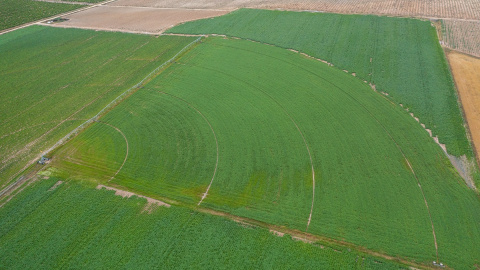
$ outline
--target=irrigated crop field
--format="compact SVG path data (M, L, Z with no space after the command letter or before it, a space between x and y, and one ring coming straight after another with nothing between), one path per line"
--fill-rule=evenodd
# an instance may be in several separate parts
M195 268L209 269L221 267L232 268L298 268L309 269L313 268L360 269L407 269L395 263L336 246L314 245L292 240L287 234L282 237L275 236L266 229L253 227L245 228L236 222L174 206L145 210L149 207L144 199L135 198L125 199L114 195L112 191L100 190L74 182L56 183L57 179L48 179L36 184L25 191L0 210L0 268L5 269L41 267L50 269L81 268L140 268L144 269L161 268Z
M0 0L0 30L2 30L17 26L25 23L33 21L52 16L56 14L62 13L83 7L83 5L78 5L55 3L42 2L31 0Z
M119 0L67 16L67 21L27 27L0 36L0 259L0 268L184 268L359 269L439 268L474 269L480 265L480 176L469 134L478 147L477 98L479 81L475 71L478 63L462 54L448 51L454 81L434 26L439 27L441 20L425 21L417 19L323 13L241 9L220 17L182 23L159 35L172 24L222 14L241 5L274 8L342 10L347 13L369 13L374 7L379 14L418 16L433 14L469 18L479 12L466 1L453 2L434 0L427 5L418 1L329 1L193 1ZM444 28L443 42L459 41L450 28ZM46 164L35 164L43 153L49 158ZM470 133L466 130L461 108L467 117ZM454 85L458 85L462 106L458 102ZM100 29L135 33L104 32Z
M0 116L0 153L2 157L0 164L0 186L3 187L57 141L78 125L94 115L102 108L121 93L136 84L151 71L166 61L194 39L189 37L163 37L157 38L152 36L88 31L75 29L70 30L46 27L35 26L2 35L0 41L0 49L2 56L0 60Z
M205 42L193 49L171 67L110 112L91 128L54 153L55 161L46 174L101 182L157 198L171 198L194 205L198 204L237 215L347 241L392 255L408 257L420 262L436 261L437 251L441 261L453 265L473 265L478 249L475 244L480 237L475 231L479 221L475 214L480 208L478 199L449 164L448 159L420 125L399 106L395 105L357 78L317 60L283 49L243 40L216 38L207 38ZM446 224L452 224L456 229L451 232Z
M341 69L353 73L359 78L375 85L377 91L387 93L389 98L406 108L438 136L440 142L446 145L448 153L458 156L465 155L469 158L473 156L466 134L455 94L454 86L443 51L438 42L435 29L429 22L410 19L385 17L291 12L242 9L217 18L186 23L167 31L171 33L196 34L221 34L250 39L296 50L329 62Z

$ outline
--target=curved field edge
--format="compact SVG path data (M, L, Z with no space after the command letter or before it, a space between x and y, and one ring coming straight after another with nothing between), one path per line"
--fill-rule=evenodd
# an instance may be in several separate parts
M304 230L310 208L311 176L304 145L294 125L286 122L287 116L269 95L286 107L306 135L307 142L316 144L314 157L320 180L316 185L317 193L310 232L348 241L390 254L404 256L427 263L435 259L435 250L430 223L421 192L408 164L413 168L423 188L429 205L438 240L440 261L454 267L460 265L471 267L475 263L476 215L479 200L463 183L439 148L405 111L384 99L359 80L313 59L303 59L300 55L273 47L246 41L211 38L191 51L149 84L104 117L102 121L109 121L122 129L128 139L154 135L160 139L163 133L141 132L136 125L154 128L173 120L171 127L189 126L175 124L182 112L189 107L157 92L160 91L180 96L201 111L211 122L218 136L220 151L219 171L210 193L202 205L267 222ZM225 130L217 128L231 121L235 130L242 127L236 119L248 116L247 111L257 107L267 111L251 111L256 118L267 112L271 123L285 130L281 131L297 141L289 151L299 151L292 161L305 163L299 175L295 173L279 183L282 175L256 174L251 172L231 178L220 175L230 172L222 164L226 157L243 156L242 151L231 142L226 145L235 146L232 151L225 147ZM113 182L154 198L176 196L184 184L175 187L179 191L158 189L166 179L132 178L125 169ZM347 116L338 119L352 117L348 112L366 114L363 120L354 119L350 126L326 118L323 124L312 122L301 111L315 111L322 107L326 108L328 117L334 116L339 104L348 105ZM268 188L269 182L284 185L294 184L296 179L304 181L306 187L299 201L291 201L292 195L283 194L277 206L270 201L277 196L277 190ZM376 139L354 143L360 152L351 157L354 161L344 160L352 150L348 143L335 144L333 139L343 138L352 143L368 130L384 134ZM211 131L198 114L190 128L197 126L210 136L212 154L208 155L212 160L203 181L209 183L215 156ZM301 82L315 81L333 74L340 74L334 86L329 80L306 87L290 85L289 80L307 75ZM338 86L342 89L350 89L345 97L329 105L333 97L328 94ZM149 169L139 160L133 160L129 167L144 175ZM186 189L191 191L189 201L198 201L205 189ZM399 152L384 129L388 129L408 160ZM153 125L153 111L167 119ZM325 101L315 98L315 92L304 88L322 90ZM458 224L454 233L444 224ZM325 142L333 143L334 147L325 152ZM352 132L360 124L365 125L360 133ZM373 161L382 156L396 161ZM268 125L252 122L254 129ZM277 120L271 121L274 114L283 125L275 124ZM273 77L280 78L277 82L264 79ZM338 157L328 157L334 152L339 152ZM369 155L373 148L381 152ZM359 171L349 164L362 166ZM375 168L385 162L393 164ZM227 178L239 183L227 183ZM458 253L466 249L472 253ZM384 124L384 128L378 125L377 120ZM254 106L242 108L246 103ZM168 106L178 107L172 111ZM228 92L217 91L229 88ZM157 106L146 106L149 102ZM284 148L292 143L282 144ZM277 89L273 93L267 89ZM293 186L293 190L303 190ZM252 75L255 81L250 82ZM320 128L316 133L315 126Z
M37 26L32 26L2 35L0 39L0 48L2 52L0 74L3 82L0 86L0 109L2 130L0 132L0 152L3 158L0 164L0 184L1 188L17 176L43 153L82 122L96 114L121 93L135 85L150 72L169 59L194 39L187 37L161 37L71 29L65 29Z
M466 134L464 124L459 108L452 78L442 49L439 44L435 29L426 21L412 19L357 15L346 15L319 13L241 9L217 18L184 23L169 29L166 33L195 34L222 34L254 40L300 51L312 56L325 60L374 85L379 92L387 93L392 100L406 108L439 137L440 142L446 144L449 153L457 156L466 155L469 159L474 156Z
M249 267L254 268L317 268L380 269L406 269L406 266L339 246L320 243L307 243L293 240L289 235L277 236L264 228L254 227L245 227L241 224L224 218L194 211L187 208L173 206L169 208L158 207L145 211L148 205L145 199L135 197L123 198L106 189L97 190L91 184L53 178L37 182L0 209L0 268L43 267L51 269L87 267L100 268L189 268L193 265L200 269ZM30 237L35 231L35 238Z

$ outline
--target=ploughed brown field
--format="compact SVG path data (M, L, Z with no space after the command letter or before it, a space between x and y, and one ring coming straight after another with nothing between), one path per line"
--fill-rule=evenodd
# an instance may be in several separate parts
M200 10L178 9L163 9L157 8L135 7L105 6L99 6L80 12L66 16L68 21L54 24L56 26L103 30L146 33L155 34L163 32L164 30L182 22L217 16L225 14L229 11L215 10Z
M480 72L480 59L453 51L448 51L447 55L460 97L463 108L475 148L478 157L480 153Z

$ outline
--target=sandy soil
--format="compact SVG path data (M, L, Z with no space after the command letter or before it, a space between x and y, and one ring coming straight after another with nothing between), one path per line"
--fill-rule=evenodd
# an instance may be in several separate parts
M256 8L281 9L304 10L312 10L342 13L371 14L381 14L399 16L419 16L449 18L480 19L480 5L478 1L474 0L431 0L427 1L423 0L308 0L304 1L292 0L219 0L215 1L203 0L198 0L194 1L188 0L119 0L109 4L110 5L139 6L150 7L173 8L206 9L233 9L245 7Z
M447 55L450 65L461 100L463 108L478 158L480 153L480 71L480 59L456 52L450 50Z
M229 11L211 10L193 10L167 9L136 7L125 7L103 6L99 6L84 11L67 16L68 21L57 23L51 26L69 27L104 30L157 34L163 32L164 30L182 22L217 16L225 14Z

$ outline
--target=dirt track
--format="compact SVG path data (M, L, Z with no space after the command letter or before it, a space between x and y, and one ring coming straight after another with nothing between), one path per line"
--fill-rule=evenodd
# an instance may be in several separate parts
M223 15L229 11L217 10L196 10L174 9L162 9L156 8L134 7L106 6L98 6L66 17L68 21L54 24L55 26L105 30L117 31L136 32L154 34L158 34L171 27L182 22Z
M480 59L456 52L448 50L447 55L459 94L472 138L477 156L479 158L480 150L480 72Z

